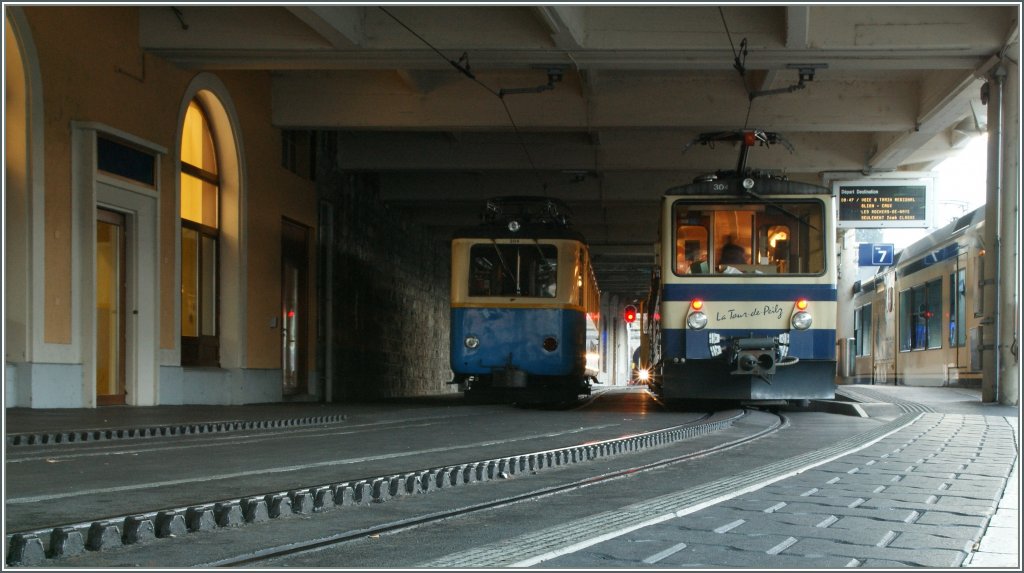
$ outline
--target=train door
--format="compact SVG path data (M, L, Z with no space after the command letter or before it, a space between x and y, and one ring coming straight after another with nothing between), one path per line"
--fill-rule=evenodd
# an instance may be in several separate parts
M970 353L967 344L967 324L966 319L967 295L967 280L966 271L968 256L965 252L960 252L957 257L957 264L949 276L948 317L948 343L955 356L955 367L961 371L970 369Z
M306 374L307 348L308 303L309 235L307 227L287 220L282 220L282 352L283 394L287 396L308 393Z
M99 208L96 215L96 375L96 396L98 405L125 405L126 311L126 227L124 214Z
M876 289L872 307L872 365L872 384L895 384L896 380L895 376L897 355L895 351L896 336L895 309L894 273L887 273L876 285Z

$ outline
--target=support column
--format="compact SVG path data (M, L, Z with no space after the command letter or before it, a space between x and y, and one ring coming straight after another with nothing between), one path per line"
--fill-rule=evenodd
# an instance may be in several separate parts
M997 342L998 380L996 400L1003 405L1017 405L1019 401L1019 339L1020 331L1019 282L1020 272L1019 253L1020 241L1018 228L1020 187L1020 75L1018 59L1007 58L1002 61L1006 72L1002 93L1002 179L998 206L999 212L999 272L997 324L999 329Z
M1005 58L993 71L986 86L989 134L986 207L985 216L983 273L978 288L982 289L983 311L983 366L982 401L1015 406L1019 400L1018 349L1019 322L1018 309L1018 233L1017 229L1019 182L1019 90L1018 65Z

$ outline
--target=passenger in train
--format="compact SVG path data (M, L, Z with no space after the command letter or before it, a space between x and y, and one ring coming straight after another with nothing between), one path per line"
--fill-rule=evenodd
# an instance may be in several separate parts
M744 248L735 242L735 235L731 234L727 236L726 243L722 248L718 262L722 264L747 264L746 252Z
M699 274L708 273L707 250L701 250L699 256L690 264L690 272L694 274Z

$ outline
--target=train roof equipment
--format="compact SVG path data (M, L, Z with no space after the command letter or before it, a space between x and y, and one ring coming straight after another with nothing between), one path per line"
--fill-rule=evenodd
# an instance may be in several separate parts
M562 238L583 241L582 235L571 228L572 211L567 204L558 199L540 196L504 196L487 199L480 216L481 222L478 226L459 229L454 235L458 237L514 238L519 237L542 238Z
M778 133L754 129L723 131L702 133L684 148L684 152L694 145L699 144L714 148L717 142L739 143L739 156L735 170L719 170L714 173L699 176L691 183L671 188L666 191L665 195L712 195L733 194L757 198L761 195L786 194L806 195L818 195L831 192L827 188L809 183L791 181L784 175L765 170L757 170L746 167L750 148L756 146L768 147L779 143L792 152L794 147Z

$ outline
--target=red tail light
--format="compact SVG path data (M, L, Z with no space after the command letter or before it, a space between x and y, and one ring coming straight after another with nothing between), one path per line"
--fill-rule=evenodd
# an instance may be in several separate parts
M801 311L806 310L808 306L808 302L807 299L802 298L797 300L796 304L796 308Z
M691 302L691 307L694 311L698 311L702 309L704 304L703 300L699 299L693 299Z
M636 307L632 305L628 305L624 310L623 318L625 322L629 323L633 323L636 319L637 315L637 311Z

